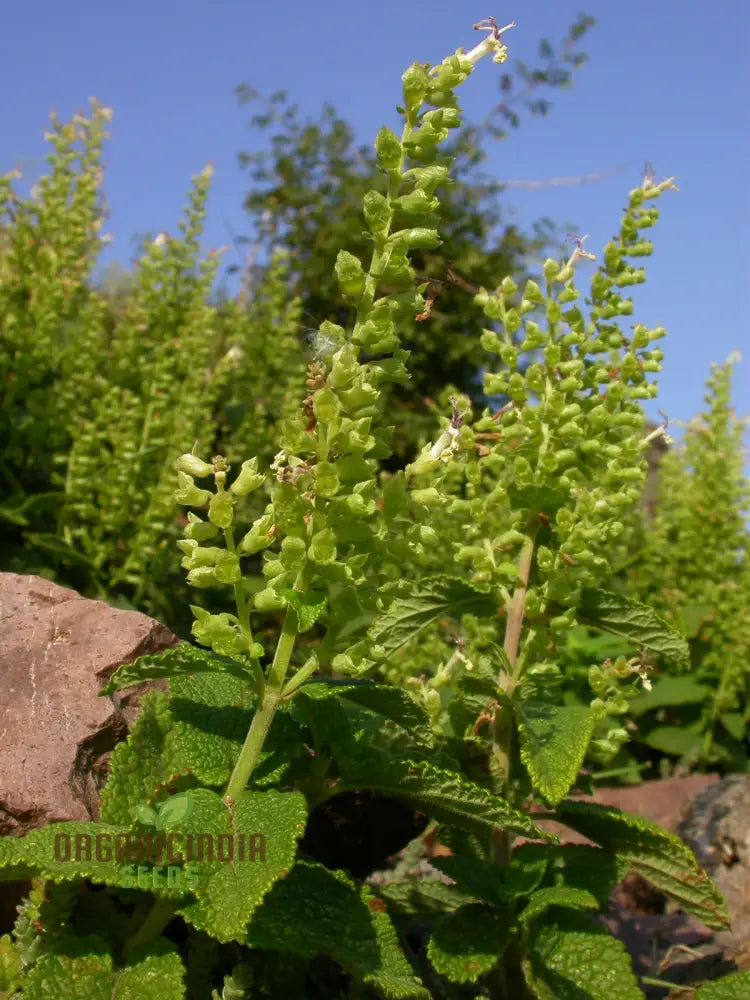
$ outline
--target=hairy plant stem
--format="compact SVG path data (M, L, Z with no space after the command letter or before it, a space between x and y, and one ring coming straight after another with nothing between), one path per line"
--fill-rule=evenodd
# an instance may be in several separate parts
M165 928L174 916L176 904L171 900L158 897L134 934L125 942L122 948L123 957L126 958L137 948L148 943L154 939L160 937Z
M501 669L497 684L504 695L510 696L518 681L518 656L525 611L525 604L539 523L535 517L529 524L519 557L516 585L507 608L506 627L503 647L512 673L508 673L505 668ZM514 731L512 713L505 706L498 706L493 727L490 760L492 774L503 775L503 785L506 790L509 785ZM509 864L511 841L506 831L496 827L492 834L491 855L493 862L502 868Z
M281 634L260 703L254 715L244 743L224 793L224 801L237 799L243 792L257 761L274 716L282 697L282 693L291 656L297 636L297 617L295 612L289 608L286 614Z

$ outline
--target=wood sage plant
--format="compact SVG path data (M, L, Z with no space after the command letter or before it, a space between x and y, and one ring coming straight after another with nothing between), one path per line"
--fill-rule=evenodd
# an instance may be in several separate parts
M307 395L283 422L275 458L268 468L252 456L233 469L224 457L179 457L177 501L189 509L181 547L191 586L233 588L236 614L195 607L195 641L117 669L104 694L154 677L168 677L169 693L150 693L127 741L115 749L97 823L61 823L0 843L4 876L41 878L3 947L6 994L16 996L240 997L571 998L626 1000L644 997L623 945L592 919L617 881L633 868L712 928L727 925L725 902L680 840L637 817L570 798L588 754L611 754L627 736L618 721L647 677L646 653L684 658L686 640L645 607L600 588L626 512L638 499L647 444L641 401L654 396L664 330L636 324L626 337L617 323L633 309L624 291L645 278L636 262L652 249L640 233L656 222L656 200L674 184L647 179L631 193L618 236L607 246L584 310L574 283L582 242L566 262L546 261L541 284L529 280L520 290L510 277L478 295L488 319L486 392L508 402L477 416L461 398L407 470L385 475L391 429L380 400L384 385L408 378L408 348L398 338L401 320L425 313L425 290L409 265L412 250L439 247L440 192L450 180L441 145L461 121L455 92L486 54L500 64L506 59L505 29L488 18L483 41L431 68L415 62L403 75L402 132L380 129L374 146L387 184L364 197L364 217L373 248L367 265L342 248L335 265L340 290L356 314L351 329L324 323L325 347L308 369ZM591 704L571 707L562 699L555 644L578 621L632 639L634 657L590 666ZM461 626L462 646L409 679L409 650L434 649L445 619ZM403 847L411 858L438 844L428 877L413 879L387 861ZM586 835L593 844L565 846L540 823L551 817ZM241 521L248 495L268 501L251 525Z

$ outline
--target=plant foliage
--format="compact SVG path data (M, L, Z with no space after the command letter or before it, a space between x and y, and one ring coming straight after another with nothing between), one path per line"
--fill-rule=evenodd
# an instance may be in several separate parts
M389 387L407 380L412 360L400 332L425 310L431 289L415 272L414 256L440 247L439 208L453 164L448 137L462 125L456 91L488 54L497 65L507 60L506 30L488 18L482 42L431 67L414 62L402 76L401 134L383 126L374 144L383 183L362 195L368 254L340 248L333 267L338 290L355 319L320 325L331 349L311 363L303 386L293 362L267 400L276 435L270 448L248 416L246 393L259 391L248 370L236 375L225 337L246 333L247 314L205 305L208 266L190 269L207 177L198 177L182 241L153 241L140 266L160 277L135 286L116 334L91 325L92 356L119 365L119 382L105 373L81 408L67 485L81 503L69 525L69 548L148 589L148 562L176 541L191 589L231 593L233 612L192 604L194 643L142 658L114 673L103 695L154 677L168 677L169 693L150 693L127 740L115 749L98 821L58 823L0 842L0 879L36 879L12 933L0 942L0 989L7 998L85 997L383 997L389 1000L466 997L599 999L644 997L624 947L595 920L613 886L634 869L711 929L728 926L726 903L683 842L643 819L571 797L584 784L582 767L613 760L629 738L623 723L632 702L651 688L649 655L687 672L692 654L671 603L653 610L639 593L611 589L613 555L623 558L646 474L645 454L661 428L647 435L642 403L656 396L663 328L621 323L634 312L629 289L643 281L659 199L676 185L647 176L630 191L620 224L583 298L576 283L582 240L565 262L547 258L539 276L477 289L485 394L509 402L480 410L465 396L453 396L431 438L402 470L387 467L394 436L386 400ZM122 465L91 458L106 453L162 469L155 493L143 499L134 484L93 495ZM584 625L629 646L628 652L586 666L567 639ZM429 839L444 846L425 879L371 877L402 851L421 858ZM223 414L228 454L209 454L198 430L207 413ZM38 373L24 374L29 394L56 379L65 390L65 366L40 357ZM131 392L130 421L115 429L106 419L108 393ZM127 510L143 537L144 551L117 554ZM561 845L544 823L553 818L599 846ZM566 698L566 670L585 674L585 696ZM730 977L704 996L736 995L738 979ZM97 294L78 289L95 316L105 315ZM271 277L264 315L279 314ZM179 523L168 511L173 499L187 512ZM25 448L10 451L21 475ZM459 639L446 655L446 627ZM739 696L733 672L725 696ZM178 326L179 345L164 337Z

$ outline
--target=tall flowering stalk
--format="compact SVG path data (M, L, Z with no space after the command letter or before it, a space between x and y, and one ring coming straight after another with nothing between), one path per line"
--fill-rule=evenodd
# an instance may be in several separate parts
M663 457L659 465L657 497L653 516L643 516L630 539L631 554L621 572L629 593L655 607L687 635L690 641L690 671L675 672L668 663L660 663L653 695L639 706L640 738L649 745L676 756L686 766L736 762L744 757L743 743L750 711L750 548L747 514L750 507L750 485L744 471L743 437L748 423L734 412L731 397L733 367L740 357L735 353L723 364L714 366L706 387L706 411L686 426L682 442Z

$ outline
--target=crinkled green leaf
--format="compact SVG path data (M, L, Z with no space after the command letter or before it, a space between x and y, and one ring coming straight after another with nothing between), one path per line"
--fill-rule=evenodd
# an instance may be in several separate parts
M448 885L440 879L424 878L395 882L390 882L378 887L378 895L385 899L388 905L389 912L397 916L405 916L410 918L441 914L454 911L463 905L474 901L472 896L454 886Z
M12 838L15 843L14 854L4 859L7 866L5 873L6 878L13 874L17 880L25 868L34 874L58 883L87 879L96 884L122 888L132 888L138 885L164 897L179 900L189 892L189 886L180 879L165 877L164 864L173 865L167 854L167 845L163 834L147 826L140 829L93 822L59 822L31 832L22 838Z
M577 910L599 910L599 902L593 894L584 889L561 885L541 888L534 892L520 915L520 919L525 925L552 907L559 906Z
M551 805L556 805L567 795L577 778L597 723L597 718L588 706L566 705L557 705L541 700L528 700L517 703L515 707L518 716L521 759L528 772L534 787Z
M439 768L425 761L383 759L375 763L353 759L342 764L344 786L353 789L369 789L388 795L406 798L418 805L427 815L467 830L486 833L497 827L519 836L545 840L556 838L537 827L527 815L511 807L506 801L467 779L461 774Z
M218 786L225 784L228 780L246 736L252 718L253 690L248 683L227 675L196 675L174 678L170 682L172 697L170 705L180 746L191 771L203 784ZM252 783L258 787L281 783L300 759L309 759L303 732L293 720L290 710L286 706L277 711L253 772Z
M24 1000L59 1000L64 997L68 1000L111 1000L113 980L112 957L94 950L75 949L80 953L73 955L42 954L25 977L23 994Z
M252 947L292 953L305 958L312 958L321 953L330 956L355 978L374 987L382 996L396 1000L429 1000L429 994L421 985L401 951L395 931L382 904L366 886L358 890L349 877L340 871L332 871L317 863L298 861L287 877L275 885L253 917L248 928L247 943Z
M251 722L254 690L250 683L228 674L196 674L175 676L170 679L171 710L176 732L188 766L200 782L209 785L221 785L228 781Z
M543 864L546 872L547 868L557 885L570 889L577 888L591 893L601 906L605 904L612 890L627 875L630 866L615 854L590 845L575 844L545 845L526 843L512 850L510 871L511 877L517 869L516 882L520 883L527 872L534 874L536 865ZM527 892L519 893L526 895L540 884L542 878L536 878L535 884L531 884Z
M526 843L518 846L511 851L510 862L500 889L501 899L512 900L530 895L541 883L544 878L552 858L560 849L559 845Z
M599 589L588 588L583 590L580 602L576 608L576 618L579 623L626 638L639 648L648 650L678 664L687 665L690 659L689 649L686 639L649 607L634 601L621 594Z
M524 962L524 975L529 986L538 1000L645 1000L633 972L630 959L622 942L612 936L602 927L583 915L567 911L546 911L542 919L535 921L529 932L528 955Z
M89 946L84 942L70 949L76 954L43 954L29 971L24 981L23 996L25 1000L133 1000L181 1000L185 997L184 968L179 954L166 941L159 941L145 950L135 951L122 968L114 968L111 956Z
M116 860L114 852L115 837L127 833L127 827L101 823L73 822L51 823L42 829L34 830L22 837L4 838L0 843L4 844L0 863L6 868L8 873L31 869L35 874L57 881L69 881L86 878L99 884L120 885L122 864Z
M427 714L421 705L405 691L392 685L368 680L334 680L327 678L316 678L304 685L303 692L311 697L335 697L345 702L349 702L375 713L396 723L410 732L417 741L430 745L434 743L434 736Z
M298 772L301 765L304 770L310 761L310 753L306 740L311 738L294 722L288 709L283 709L276 712L269 732L265 740L252 775L251 784L255 787L271 787L289 783Z
M222 942L244 940L248 920L274 883L288 873L294 862L298 840L304 832L307 812L305 797L297 791L279 792L274 790L246 792L229 807L218 794L206 789L195 789L192 793L192 808L179 824L166 826L169 831L177 830L183 835L212 834L215 839L213 858L193 859L190 870L197 882L193 889L194 897L177 911L196 927ZM225 857L220 859L218 849L223 842ZM244 859L240 848L244 843ZM229 859L230 843L233 857Z
M303 633L311 629L325 612L327 601L326 594L322 592L300 592L291 589L284 591L288 604L296 614L298 626L297 631Z
M472 613L486 618L498 612L497 602L487 594L458 578L439 576L398 585L398 594L386 612L376 618L369 630L370 639L392 653L438 619L444 617L459 619L462 615Z
M505 873L489 861L461 853L456 853L448 856L440 856L432 859L432 864L455 882L457 887L472 897L470 901L482 901L497 905L500 899L501 889Z
M642 817L622 812L616 809L588 802L566 801L557 806L557 815L561 821L612 852L654 886L677 901L683 909L695 916L710 928L720 930L729 926L730 920L725 900L705 871L699 866L692 852L679 838Z
M487 711L487 707L498 697L497 676L493 671L491 676L481 674L481 662L474 664L474 673L465 672L453 689L445 707L452 733L460 738L473 733L478 718Z
M202 649L185 642L176 647L167 649L155 654L146 654L139 657L131 663L120 666L114 672L99 694L109 695L118 690L141 683L146 680L157 678L170 678L177 675L212 674L227 674L243 679L252 676L248 665L228 657L221 657L206 649Z
M437 921L429 942L427 954L435 969L451 982L459 983L475 982L494 967L501 958L509 939L511 927L507 915L480 903L473 903L461 907L454 913L446 915Z
M117 745L110 758L110 775L101 797L101 818L103 822L127 826L134 821L138 805L148 806L159 790L166 788L180 776L187 774L188 765L174 729L167 696L163 692L155 691L147 694L142 703L140 713L133 725L127 740Z
M741 971L724 976L718 980L704 983L695 993L695 1000L746 1000L750 995L750 971Z
M308 685L304 685L291 703L291 716L302 725L314 731L316 746L328 752L339 762L344 761L357 750L351 713L346 711L343 703L338 698L307 696Z
M26 862L18 851L19 838L8 836L0 836L0 883L32 879L37 873L37 867Z

